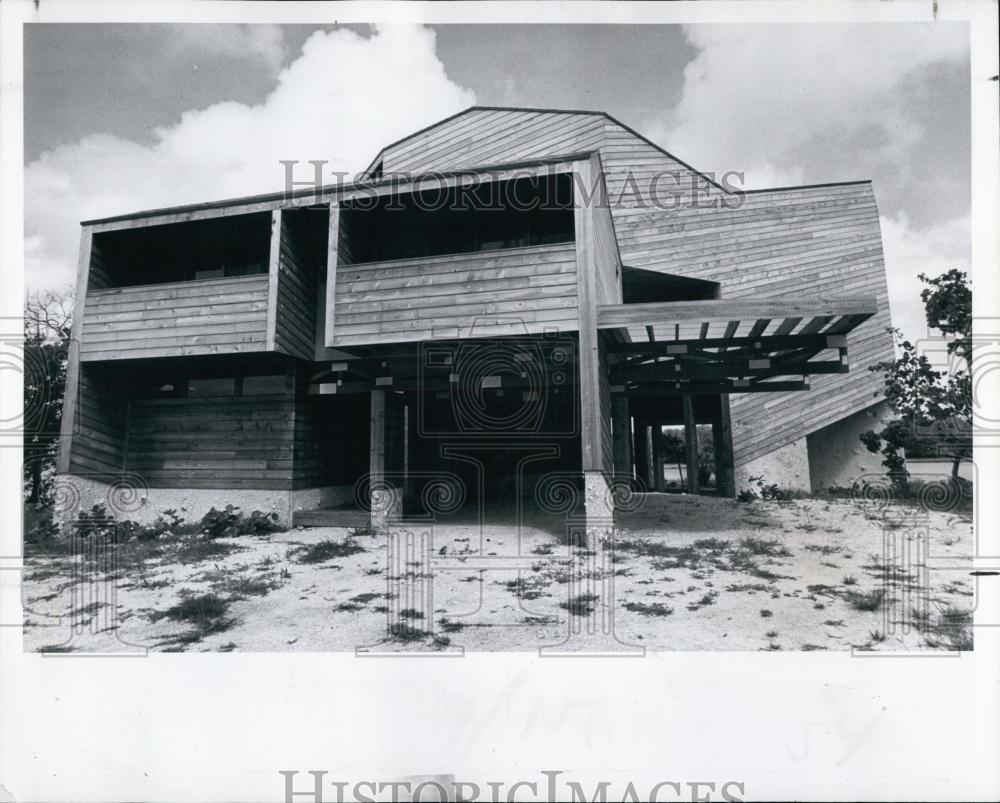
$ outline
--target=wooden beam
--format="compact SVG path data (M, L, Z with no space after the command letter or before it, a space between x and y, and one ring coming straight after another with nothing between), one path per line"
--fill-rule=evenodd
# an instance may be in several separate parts
M336 278L339 264L340 218L340 205L335 201L330 206L327 249L327 264L325 298L325 310L322 320L318 320L318 327L322 328L323 343L327 347L331 347L335 339L335 324Z
M644 448L646 456L646 476L647 488L650 490L656 490L656 464L653 435L654 427L647 423L643 428L644 438Z
M582 470L586 471L603 471L601 427L599 334L597 328L597 295L593 212L577 195L574 209L579 330L579 361ZM592 163L589 159L577 166L581 186L592 187L597 174Z
M78 266L71 336L60 428L60 439L56 467L58 473L69 473L73 439L76 426L80 387L80 363L79 346L83 329L93 243L93 233L85 227L81 233L81 237L78 255Z
M380 182L364 181L326 185L291 192L285 191L263 195L249 196L213 202L138 211L125 215L83 221L82 225L93 233L161 225L220 217L271 211L281 208L300 208L320 205L331 201L360 199L370 203L372 197L434 190L466 185L470 176L482 176L484 181L503 181L535 175L543 176L555 173L568 173L579 163L592 158L593 151L580 151L549 158L533 159L494 165L481 165L474 168L396 176L390 175Z
M282 215L280 209L276 209L271 212L271 225L268 270L267 310L265 344L265 350L274 352L276 345L276 337L278 306L278 290L281 250L282 228Z
M661 397L687 393L725 394L797 391L809 390L808 381L768 381L757 384L751 383L741 387L734 380L714 382L662 382L625 386L623 390L617 392L613 395Z
M611 382L617 385L632 382L702 380L717 380L746 377L774 377L848 373L848 366L841 361L815 361L801 360L787 361L751 360L736 360L702 364L671 361L639 365L629 364L614 367L611 372Z
M649 483L649 461L647 453L647 426L645 420L635 419L632 434L632 451L635 468L635 476L640 482L642 487L647 489L651 487ZM617 399L613 396L612 403Z
M665 492L665 485L664 468L665 464L664 447L662 429L662 424L657 420L652 426L651 432L652 436L651 440L652 446L652 464L654 472L653 483L653 488L659 492Z
M833 315L827 314L823 314L812 318L801 330L801 334L813 334L817 333L833 319Z
M732 433L728 395L722 394L720 398L720 419L713 424L713 435L715 458L716 482L717 493L724 496L731 497L735 496L736 491L735 487L734 466L732 443Z
M631 422L629 414L629 404L626 397L617 397L612 400L612 425L614 476L616 480L627 482L632 480L633 475Z
M654 324L672 325L679 322L723 321L849 315L872 317L877 311L876 299L869 297L852 297L838 298L830 297L798 301L782 300L715 300L641 303L637 304L603 305L598 308L598 328L616 328L630 325L643 326Z
M384 481L386 468L386 391L382 389L372 389L370 393L370 437L369 470L372 483Z
M776 329L774 335L780 336L789 334L801 321L802 317L790 317L783 320Z
M650 343L640 341L612 343L608 345L608 353L646 355L663 355L691 353L695 350L704 353L713 348L754 348L762 353L779 349L796 348L832 348L847 344L846 340L842 341L843 335L829 335L824 333L808 335L769 335L756 338L745 337L696 339Z
M687 478L687 489L690 494L699 494L698 468L698 447L697 434L692 395L685 394L682 400L684 423Z

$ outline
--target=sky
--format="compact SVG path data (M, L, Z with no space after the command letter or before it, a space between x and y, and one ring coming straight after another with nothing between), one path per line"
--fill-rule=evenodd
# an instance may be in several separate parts
M968 28L962 23L801 25L490 25L386 26L26 24L24 49L26 285L32 289L65 287L74 283L80 220L146 209L282 190L285 160L328 160L328 170L363 170L381 146L474 104L604 110L703 172L744 171L748 188L871 179L879 207L894 323L913 339L925 333L917 274L969 268L970 122Z

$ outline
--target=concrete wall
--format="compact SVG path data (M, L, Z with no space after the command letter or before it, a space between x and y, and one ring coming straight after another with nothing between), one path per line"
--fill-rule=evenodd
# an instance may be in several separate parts
M887 402L879 402L871 407L853 414L807 436L808 468L812 492L826 492L832 487L850 487L867 473L884 477L885 469L881 464L882 455L868 451L859 439L860 434L868 430L880 430L891 414Z
M805 438L799 438L787 445L744 464L737 464L734 469L735 485L736 492L749 488L757 490L756 481L751 482L751 477L761 477L766 485L776 484L783 489L801 491L810 491L810 472L809 459Z
M277 513L282 524L290 526L293 511L337 506L350 503L353 498L352 486L338 486L293 490L247 489L196 489L148 488L128 475L114 485L79 475L63 474L56 479L56 517L63 521L73 518L81 509L88 510L95 504L102 503L113 516L120 520L129 520L149 524L168 509L174 509L189 522L200 520L212 507L220 509L231 503L247 514L254 510Z

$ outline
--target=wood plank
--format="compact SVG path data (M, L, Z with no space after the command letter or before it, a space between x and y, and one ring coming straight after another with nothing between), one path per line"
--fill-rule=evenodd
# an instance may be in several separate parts
M877 310L875 299L868 297L853 298L831 298L811 300L770 300L728 299L680 302L658 302L600 306L597 311L599 328L615 328L630 325L644 325L650 322L674 323L680 321L742 320L764 318L806 317L813 315L874 315Z
M698 442L696 424L694 413L693 398L690 394L683 394L682 403L684 423L687 482L687 489L690 494L699 494L698 463Z

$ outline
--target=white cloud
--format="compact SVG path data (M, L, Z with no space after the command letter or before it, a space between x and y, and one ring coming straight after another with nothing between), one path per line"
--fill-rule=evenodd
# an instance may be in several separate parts
M26 284L32 288L54 287L74 282L80 220L165 206L276 191L283 187L284 171L278 160L303 161L301 177L312 177L307 160L329 160L328 170L354 172L363 168L381 146L475 103L474 93L451 82L436 54L433 30L397 25L380 27L368 39L346 30L314 34L305 42L301 56L278 74L275 90L259 105L226 102L185 113L177 124L157 130L155 144L147 146L104 133L44 153L25 168L26 222Z
M933 277L955 268L968 272L970 267L970 217L964 216L917 230L913 228L907 215L902 212L897 218L882 216L881 224L889 294L892 304L893 325L902 330L907 339L916 340L928 333L920 292L926 286L917 278L920 273Z
M881 218L893 321L911 339L926 332L917 274L935 275L952 267L969 268L969 217L939 201L942 222L915 228L905 210L921 203L932 215L943 177L929 169L921 90L930 85L937 67L961 62L968 54L968 33L964 24L915 24L686 26L685 35L698 52L685 68L681 101L669 112L652 122L653 136L669 150L702 170L744 170L747 189L818 182L872 178L881 207L895 216Z
M236 58L261 58L276 70L280 67L285 55L285 47L280 26L265 24L203 24L170 25L170 35L158 39L162 43L172 44L178 55L188 56L210 50L215 56L224 55Z
M685 34L698 53L685 67L682 99L667 116L654 121L658 136L669 150L703 170L746 170L748 187L764 187L775 173L773 165L781 165L790 176L807 160L816 161L815 147L842 148L851 137L863 137L865 149L877 151L879 157L898 163L924 132L908 111L907 100L901 88L909 77L936 63L959 60L967 53L967 31L963 25L915 24L901 25L686 25Z

